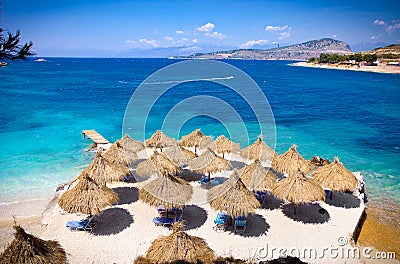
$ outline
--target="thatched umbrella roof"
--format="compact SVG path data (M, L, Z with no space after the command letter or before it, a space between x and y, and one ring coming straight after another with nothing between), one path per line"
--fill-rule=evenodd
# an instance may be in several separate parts
M296 173L300 168L300 171L306 174L312 169L310 162L306 160L298 153L296 149L296 145L293 144L289 149L288 151L274 159L272 163L272 168L273 168L277 171L289 174Z
M123 144L119 141L114 142L110 147L103 155L107 160L115 164L121 165L129 167L138 157L137 153L129 150L124 149Z
M255 197L254 193L247 189L247 188L241 180L236 170L228 180L223 183L212 188L207 192L207 199L210 205L214 210L223 211L229 215L233 217L246 216L250 213L254 212L260 205L259 201Z
M189 165L191 170L204 174L209 173L222 172L220 171L226 170L230 168L230 163L229 161L218 156L211 150L207 150L198 157L194 159L189 161L188 164Z
M240 153L242 157L247 159L250 160L271 161L272 161L275 156L277 155L275 151L263 142L262 139L261 134L256 141L252 144L244 149L242 149Z
M144 143L133 139L127 134L120 140L121 145L123 146L124 150L129 151L136 153L144 149L145 148L145 144Z
M210 136L207 136L205 137L200 140L199 147L201 149L212 149L210 150L215 151L216 147L216 145L215 143Z
M11 244L10 244L0 256L0 263L27 264L43 264L47 263L58 264L63 264L67 263L66 253L59 243L57 241L49 240L43 240L37 237L30 234L26 233L24 229L19 226L14 226L15 231L16 229L15 237Z
M102 150L99 150L91 164L81 173L86 174L98 184L104 184L110 182L120 181L122 179L126 176L130 174L128 167L123 165L115 164L111 162L103 156Z
M172 146L176 144L176 141L172 138L164 134L161 130L157 130L149 139L145 141L146 146L148 147L163 148Z
M193 192L192 188L185 180L172 176L168 176L162 177L158 177L145 185L143 187L139 192L139 199L153 207L162 206L168 210L175 207L181 207L187 203L191 199Z
M353 173L346 169L336 156L334 162L328 165L323 166L316 169L312 174L314 180L325 188L342 192L346 191L350 191L355 189L358 181L357 180Z
M158 238L153 241L146 254L146 259L151 263L169 263L173 262L186 261L190 263L212 263L216 258L216 257L213 251L208 245L204 239L199 237L189 235L183 231L183 223L175 223L173 226L173 232L168 236L163 236Z
M195 158L195 154L189 150L185 149L182 147L178 145L175 145L165 150L164 153L168 158L177 164L185 164L191 159Z
M81 213L91 215L97 214L106 207L111 206L118 201L118 195L113 191L104 185L99 185L88 176L85 174L81 174L78 179L79 180L78 184L71 189L62 194L58 201L59 206L65 211L71 213Z
M158 175L164 176L167 175L175 175L178 173L179 169L178 165L176 164L167 157L164 153L160 153L156 151L146 160L142 162L137 165L136 173L141 176Z
M240 170L239 171L240 176L242 181L246 186L249 189L253 191L257 190L262 191L272 191L272 187L275 185L277 178L273 171L265 169L257 159L256 161L249 165L247 165Z
M221 153L223 154L223 158L225 153L229 153L237 151L241 150L240 149L240 145L231 141L223 135L220 135L215 141L216 148L216 152Z
M288 176L290 177L283 179L275 184L272 191L277 198L282 199L295 204L296 205L298 204L321 200L324 201L325 199L325 193L321 186L311 178L304 176L306 175L299 170L295 173Z
M199 130L201 129L196 129L187 135L183 136L180 142L181 146L192 147L196 148L195 149L195 153L197 153L196 150L200 146L201 142L207 137Z

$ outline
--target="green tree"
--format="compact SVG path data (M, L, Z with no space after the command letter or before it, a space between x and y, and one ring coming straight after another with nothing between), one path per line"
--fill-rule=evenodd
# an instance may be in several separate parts
M0 60L12 60L25 59L26 57L35 55L31 50L33 45L32 41L23 45L20 44L20 31L18 30L13 34L0 27ZM1 7L1 1L0 4ZM1 14L1 8L0 11Z

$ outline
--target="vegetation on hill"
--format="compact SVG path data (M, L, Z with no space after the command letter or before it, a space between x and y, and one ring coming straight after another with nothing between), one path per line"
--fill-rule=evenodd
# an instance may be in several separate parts
M322 53L319 58L310 58L307 62L314 63L338 63L348 61L353 61L358 63L364 61L371 64L372 63L378 59L376 58L378 58L376 54L362 54L360 53L347 55L331 54Z

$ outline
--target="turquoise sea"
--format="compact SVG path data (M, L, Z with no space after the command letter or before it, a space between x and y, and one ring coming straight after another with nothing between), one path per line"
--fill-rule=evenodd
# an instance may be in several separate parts
M75 58L47 58L47 62L14 62L0 70L0 204L40 198L51 198L58 183L65 182L79 174L91 161L93 154L83 151L91 142L81 138L82 129L95 129L113 142L122 136L122 124L126 107L133 92L146 77L165 66L177 62L169 59L97 59ZM263 91L271 106L276 124L276 151L281 154L294 143L302 155L308 159L317 154L331 160L337 155L350 171L361 171L365 177L369 197L376 200L390 198L400 201L400 75L308 68L290 66L288 61L259 61L225 60L225 62L237 67L253 78ZM238 109L244 121L250 124L255 120L245 107L240 107L240 99L224 87L204 81L184 85L168 92L157 102L149 123L149 132L159 129L161 120L172 106L171 102L200 94L222 98ZM206 117L199 117L188 121L178 134L182 135L200 127L204 133L215 137L226 132L225 126L217 121ZM258 133L252 132L249 139L255 140ZM239 142L243 148L246 142Z

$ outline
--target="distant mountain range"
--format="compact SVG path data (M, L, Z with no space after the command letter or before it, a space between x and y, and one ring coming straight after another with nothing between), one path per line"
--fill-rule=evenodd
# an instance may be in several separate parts
M291 45L283 47L264 50L258 49L237 49L225 51L221 51L206 53L198 53L188 56L178 56L174 58L206 59L237 59L260 60L306 60L313 57L319 57L320 53L339 54L350 54L352 51L347 43L329 38L322 38L324 39L310 41L299 44Z

